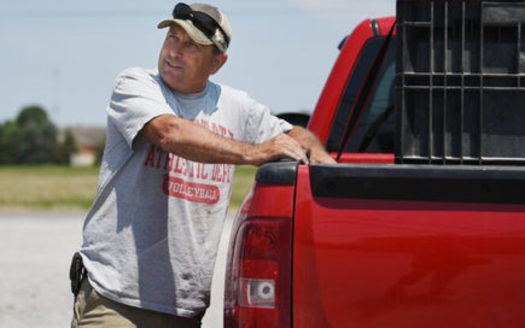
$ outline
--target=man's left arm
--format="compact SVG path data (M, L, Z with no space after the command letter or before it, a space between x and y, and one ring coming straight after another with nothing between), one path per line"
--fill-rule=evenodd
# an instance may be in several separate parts
M294 126L287 134L298 142L302 147L305 151L309 159L310 163L337 163L326 151L324 147L317 137L313 133L306 129L302 127L298 126Z

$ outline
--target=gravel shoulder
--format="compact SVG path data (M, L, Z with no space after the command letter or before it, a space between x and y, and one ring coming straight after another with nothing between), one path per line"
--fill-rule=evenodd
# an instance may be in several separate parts
M71 256L80 247L82 226L85 213L77 212L29 212L0 212L0 296L0 327L21 328L45 328L68 327L71 319L73 298L70 290L68 273ZM203 321L203 327L222 327L222 302L225 263L227 247L232 220L231 214L226 221L213 280L211 305Z

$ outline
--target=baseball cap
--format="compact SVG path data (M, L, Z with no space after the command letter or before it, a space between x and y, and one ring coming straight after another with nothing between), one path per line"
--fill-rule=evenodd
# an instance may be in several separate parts
M223 53L225 53L229 45L231 38L231 26L229 21L225 15L216 7L202 3L194 3L190 5L183 3L178 3L174 8L172 13L173 18L164 20L158 24L158 28L164 28L172 25L177 24L183 28L194 42L204 45L214 45Z

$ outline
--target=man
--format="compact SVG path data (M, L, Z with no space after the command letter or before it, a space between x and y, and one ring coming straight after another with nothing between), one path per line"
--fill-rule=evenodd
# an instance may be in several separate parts
M203 4L188 5L180 3L175 6L172 18L159 23L158 28L169 27L159 58L158 70L127 69L117 78L108 110L107 140L95 199L84 224L83 243L80 253L87 274L76 297L72 327L198 327L209 302L212 273L221 232L229 201L234 163L256 165L286 157L303 162L333 162L317 139L305 129L294 127L270 114L268 109L250 98L245 93L210 82L208 78L222 67L228 58L226 53L231 37L231 26L227 19L217 8Z

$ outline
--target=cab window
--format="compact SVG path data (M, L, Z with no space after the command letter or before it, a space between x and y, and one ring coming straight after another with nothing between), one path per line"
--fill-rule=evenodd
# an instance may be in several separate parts
M394 153L394 132L395 126L393 109L395 100L394 87L396 48L395 37L393 37L367 105L359 122L344 151L345 152ZM327 143L328 151L335 152L339 149L346 122L363 81L385 37L378 37L370 40L364 46L352 75L347 85L332 125Z

